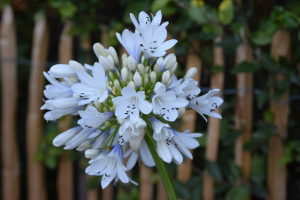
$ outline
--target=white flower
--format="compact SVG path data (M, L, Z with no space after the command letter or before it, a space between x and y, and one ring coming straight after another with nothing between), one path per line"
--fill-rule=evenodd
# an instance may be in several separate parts
M57 147L64 145L77 134L82 130L82 127L81 126L77 126L75 127L74 127L62 133L61 133L55 137L53 141L53 145Z
M177 80L177 77L174 75L172 75L173 80L167 91L174 91L177 97L179 98L183 98L189 101L191 101L199 94L201 90L200 89L197 85L198 85L198 82L190 78L183 81L183 79L181 79Z
M78 133L71 139L67 142L66 143L64 148L65 150L72 149L76 148L77 147L86 141L86 138L87 140L89 136L95 132L97 133L95 134L100 134L100 130L98 130L94 128L95 129L84 129L82 130Z
M139 24L136 19L132 13L130 13L130 17L135 27L139 34L140 33L141 33L143 29L144 28L149 24L151 24L153 28L155 28L159 26L161 22L162 16L160 9L153 18L152 22L151 22L149 15L143 11L139 13ZM161 26L165 28L165 27L170 23L166 22L161 25Z
M140 111L145 114L149 114L152 110L152 106L149 102L145 100L145 92L143 91L136 92L132 87L124 87L121 92L122 96L114 97L116 98L112 99L113 103L118 106L115 112L115 115L120 118L125 118L130 115L130 120L134 123L138 120L139 116L139 111Z
M124 85L127 81L128 77L128 68L127 67L123 67L121 71L121 80Z
M102 178L101 184L103 189L108 186L111 181L115 179L115 182L120 179L123 183L127 183L129 182L129 178L126 173L126 169L124 165L123 164L123 151L119 144L116 144L110 153L104 157L99 159L93 160L92 160L88 163L92 164L90 166L86 168L86 173L90 175L104 176Z
M167 37L167 31L165 27L159 26L155 28L150 24L147 24L141 31L140 33L134 33L132 37L135 42L141 49L142 52L143 50L144 55L147 60L151 58L152 57L160 57L165 55L167 50L173 47L177 42L177 40L173 39L170 40L165 42L165 41Z
M132 123L130 119L126 119L125 123L119 128L119 142L122 146L125 142L128 142L132 137L136 137L140 135L139 134L140 129L142 129L146 127L146 123L143 119L139 118L138 119L136 122L137 123Z
M129 159L128 159L126 167L127 171L131 170L135 165L139 158L139 156L140 154L140 157L142 161L147 167L151 167L155 166L155 163L152 156L150 151L145 141L146 140L142 140L139 148L139 155L138 154L132 151L132 149L130 149L126 152L124 154L124 158L128 157L130 155ZM123 149L125 149L127 143L126 142L123 146Z
M78 115L78 112L84 109L84 106L70 107L72 108L64 109L59 109L53 106L53 108L52 110L45 113L44 116L45 120L48 121L55 121L65 115L71 114L72 115Z
M152 103L153 113L161 115L163 118L169 121L175 121L178 116L178 112L176 108L180 108L184 107L188 105L188 101L182 98L178 98L176 97L174 92L172 91L166 91L166 89L165 85L159 82L157 82L154 89L155 94L152 98Z
M127 29L126 29L122 32L122 36L118 33L116 33L116 35L119 41L126 50L130 56L131 54L135 60L138 64L139 63L140 53L141 55L141 50L137 44L132 40L132 34L134 34Z
M70 85L69 86L67 82L60 82L55 79L56 78L51 77L45 72L43 72L43 73L46 78L51 84L46 85L46 89L44 91L44 95L49 99L55 99L60 98L71 97L73 94L73 92Z
M153 139L157 141L171 141L169 140L173 137L173 133L172 130L168 129L171 127L167 124L165 124L160 121L154 117L151 117L150 121L151 121L152 126L154 130L153 135Z
M181 152L187 157L191 159L193 159L193 157L189 149L194 149L198 147L199 146L199 142L195 139L194 138L203 136L199 133L189 133L190 130L187 130L181 133L172 129L174 135L171 140L172 142L177 148Z
M89 106L83 111L79 111L79 114L82 119L78 120L78 124L80 124L83 128L88 129L93 128L97 128L108 120L113 116L113 112L109 112L101 113L94 107L93 106Z
M93 74L93 77L89 75L89 74L82 70L77 70L77 72L78 78L84 83L79 83L75 84L72 86L72 90L78 95L84 98L83 99L83 100L79 102L79 105L83 105L96 100L98 99L98 102L101 103L107 99L108 95L107 82L108 80L106 76L105 78L105 72L103 68L100 64L96 63L95 64L92 74Z
M204 114L212 117L221 119L223 117L217 113L216 112L217 108L223 103L223 101L220 97L212 96L219 92L219 89L215 89L208 92L208 93L202 96L196 98L189 103L189 107L190 107L196 111L207 121L207 120L204 116Z

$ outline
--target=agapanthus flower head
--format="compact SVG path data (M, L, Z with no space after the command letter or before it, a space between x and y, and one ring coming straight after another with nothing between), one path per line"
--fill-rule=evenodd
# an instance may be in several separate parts
M110 182L118 183L118 179L125 183L131 182L137 184L129 178L125 172L133 168L139 160L149 167L153 167L155 163L149 149L156 150L161 159L167 163L174 162L179 165L183 162L183 155L192 159L192 155L189 150L198 147L200 143L194 138L202 136L198 133L187 133L190 131L179 132L171 128L169 123L181 118L187 109L195 109L201 116L208 115L212 117L222 118L216 111L223 101L220 97L213 96L220 90L215 89L202 96L197 96L201 93L196 80L192 79L197 72L197 68L192 68L180 79L175 74L178 65L175 54L165 55L167 50L174 46L177 40L166 41L168 22L161 23L163 14L159 11L153 16L141 11L137 20L131 13L130 16L136 29L134 34L126 29L120 34L116 33L117 38L127 51L120 59L113 47L105 48L99 43L94 44L93 49L99 61L91 65L87 64L83 65L75 61L70 61L68 65L60 64L52 66L48 73L44 72L44 75L50 83L43 92L47 99L41 109L48 110L43 117L48 121L55 121L61 117L70 114L79 116L78 125L58 135L53 141L54 146L64 146L65 150L74 149L85 152L85 156L90 159L90 166L85 170L89 175L102 176L101 184L104 189ZM129 157L126 167L122 162L125 157ZM155 146L149 146L147 138L151 139ZM64 78L61 82L55 78Z

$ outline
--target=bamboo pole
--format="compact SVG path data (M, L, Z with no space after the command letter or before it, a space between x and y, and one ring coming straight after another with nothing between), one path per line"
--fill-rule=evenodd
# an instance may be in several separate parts
M3 11L2 16L0 41L1 57L5 59L12 59L12 61L6 60L2 60L1 63L2 95L1 93L2 103L2 137L1 141L2 151L2 196L3 200L18 200L20 195L19 187L20 177L20 170L19 155L17 147L16 132L16 122L17 100L17 65L15 61L13 61L17 58L16 51L16 36L14 24L14 17L12 8L10 6L6 6Z
M201 67L200 50L200 45L198 41L194 41L191 45L187 58L186 67L186 73L190 68L195 67L197 68L197 72L193 79L198 82L198 87L200 84L201 75L201 71L202 65ZM188 110L182 118L182 122L181 127L180 126L181 131L186 131L184 130L190 129L190 133L195 132L195 126L196 122L197 114L194 110ZM191 176L192 171L191 168L192 160L187 158L182 164L177 167L177 178L182 182L186 182Z
M235 162L237 166L241 167L243 179L248 181L250 176L251 158L251 153L243 151L243 146L246 142L250 140L251 136L252 127L252 123L253 91L253 73L238 73L237 76L237 86L236 103L235 124L235 128L243 132L241 136L235 141ZM252 61L253 59L252 52L246 40L238 47L236 53L236 64L240 63L244 61Z
M151 177L152 169L147 167L143 164L141 164L140 167L140 200L152 200L153 198L153 185L151 181Z
M43 17L37 21L34 28L33 38L32 61L30 74L29 81L29 93L28 108L26 133L27 135L27 153L28 159L27 163L28 183L28 199L33 200L46 200L45 181L44 166L40 163L35 162L34 158L38 150L39 145L42 134L44 120L42 111L40 109L43 103L42 101L43 91L45 83L45 79L43 75L44 65L47 57L48 49L48 44L49 34L48 34L46 18Z
M73 163L70 161L68 152L63 152L62 156L60 158L58 169L57 189L58 193L58 199L61 200L72 200L74 199L73 192ZM66 64L72 59L73 43L73 39L72 37L68 35L69 29L70 31L71 24L70 22L66 22L63 29L62 33L60 37L59 50L59 63ZM58 127L60 132L64 132L70 128L70 123L72 118L71 115L67 115L58 121Z
M286 200L286 167L280 167L279 162L284 154L283 140L287 135L288 111L289 105L287 100L289 95L289 90L276 102L272 101L270 103L270 108L274 115L275 116L274 125L276 125L278 129L277 134L270 139L269 144L268 170L268 200ZM272 40L271 49L271 57L278 61L280 56L285 57L290 61L291 49L291 40L289 32L285 30L278 30L273 36ZM277 80L283 80L283 75L278 73ZM281 105L277 105L276 103L286 101L287 103ZM273 93L273 89L271 89L271 94Z
M206 158L208 161L215 162L217 161L217 156L219 139L220 123L220 119L209 117L208 122L207 144L206 145ZM213 192L214 186L214 181L207 171L206 170L204 178L203 189L204 200L213 200L214 198ZM220 93L218 95L222 94L223 90L224 77L224 73L222 72L218 72L220 73L212 74L211 77L211 89L215 89L216 88L220 89ZM224 66L224 60L223 51L222 47L217 47L217 46L213 48L214 65L220 66ZM215 44L219 42L222 39L219 35L214 41ZM219 108L217 113L221 114L221 112Z

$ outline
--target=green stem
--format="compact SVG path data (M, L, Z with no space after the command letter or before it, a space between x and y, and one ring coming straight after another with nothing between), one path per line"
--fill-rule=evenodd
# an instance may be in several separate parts
M161 158L159 157L155 148L155 143L151 136L151 135L147 129L145 129L146 131L145 137L144 138L150 151L155 162L157 168L161 177L163 183L168 196L169 200L177 200L177 198L171 181L167 170Z

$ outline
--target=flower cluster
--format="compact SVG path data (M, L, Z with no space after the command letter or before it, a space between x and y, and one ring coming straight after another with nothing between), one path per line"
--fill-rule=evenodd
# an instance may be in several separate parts
M125 29L122 34L116 33L117 38L127 51L128 55L123 53L120 63L117 53L113 47L106 49L99 43L94 44L93 49L99 60L93 66L85 64L84 66L75 61L71 61L67 64L59 64L52 66L48 72L43 74L50 83L43 92L47 99L41 109L50 110L45 113L44 118L48 121L55 121L65 115L79 115L78 125L58 135L53 141L54 146L65 146L64 149L76 149L80 151L85 151L85 156L91 159L85 173L91 175L102 176L101 184L104 189L112 180L115 184L119 179L125 183L131 182L135 184L127 175L125 171L133 168L137 161L142 161L146 166L153 167L155 163L144 137L146 129L156 143L155 147L160 158L167 163L173 161L179 165L183 160L182 154L191 159L192 155L189 150L200 146L195 137L202 137L200 133L179 132L171 128L168 123L182 117L187 109L193 109L206 119L204 115L221 118L215 111L224 102L221 98L214 96L219 90L215 89L202 96L197 97L200 93L197 81L192 79L196 72L196 68L191 68L182 79L178 79L174 74L178 64L174 53L166 56L166 51L174 46L178 40L171 40L165 41L167 37L167 22L161 24L162 16L160 10L151 18L145 12L141 12L137 21L133 14L129 14L135 27L135 34ZM127 165L123 165L123 158L129 157ZM60 83L56 78L64 79Z

